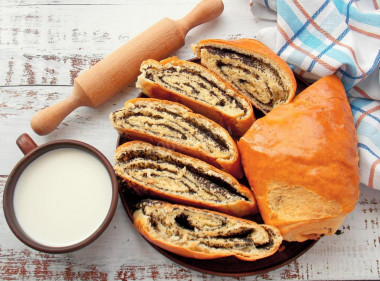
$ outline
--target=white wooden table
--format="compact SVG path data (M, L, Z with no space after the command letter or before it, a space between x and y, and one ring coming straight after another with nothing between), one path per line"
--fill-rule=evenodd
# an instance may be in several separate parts
M20 134L27 132L39 145L55 139L74 139L86 142L94 146L107 156L111 163L117 136L108 119L109 113L122 107L125 101L135 96L139 93L132 85L97 109L82 107L71 113L54 132L42 137L35 134L29 124L32 116L39 110L60 101L71 93L73 80L80 73L163 17L178 19L182 17L196 5L197 0L74 0L70 1L56 0L0 0L0 7L0 163L0 192L1 196L10 171L23 156L14 142ZM230 279L226 277L217 277L188 269L173 262L155 251L134 229L120 201L113 221L101 237L92 244L76 252L57 255L41 253L27 247L16 238L7 226L1 206L0 225L0 280L211 280ZM360 185L361 195L356 208L340 229L342 234L323 238L308 252L295 261L279 269L263 274L240 278L244 280L273 280L380 279L380 192ZM275 24L271 22L260 22L250 14L248 0L224 0L225 9L221 17L189 32L186 45L175 54L183 60L193 57L190 44L206 38L217 38L230 39L255 36L261 28Z

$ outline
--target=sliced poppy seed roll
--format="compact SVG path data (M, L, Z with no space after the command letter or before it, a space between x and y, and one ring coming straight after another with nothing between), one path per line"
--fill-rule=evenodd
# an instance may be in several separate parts
M211 259L225 257L234 256L241 260L252 261L270 256L277 251L282 242L282 238L277 228L267 225L259 225L252 221L238 218L217 212L174 204L153 200L146 200L139 203L138 209L133 213L134 223L137 230L150 242L162 248L179 255L199 259Z
M224 128L200 114L193 113L190 109L178 103L164 100L145 98L137 98L126 102L125 107L115 112L111 113L110 118L115 129L121 134L126 136L132 140L139 140L148 142L155 145L166 147L202 160L238 178L242 178L242 170L239 153L235 142Z
M201 64L213 71L223 79L230 83L238 92L249 98L252 104L266 114L278 105L290 102L295 95L296 87L296 81L293 73L287 64L269 48L260 42L253 39L242 39L233 41L213 39L201 40L197 45L192 46L194 52L201 60Z
M138 78L136 86L144 93L150 97L178 102L203 115L218 123L233 135L242 136L254 122L254 113L249 99L242 95L208 69L196 63L192 62L179 60L176 56L160 62L150 59L143 62L140 69L142 73Z
M139 194L151 196L187 205L211 209L239 217L253 214L258 212L254 196L251 190L243 186L232 176L200 160L173 151L162 147L154 146L148 143L139 141L132 141L125 143L117 148L115 152L114 159L115 163L114 168L116 174L125 181L128 187L132 188Z

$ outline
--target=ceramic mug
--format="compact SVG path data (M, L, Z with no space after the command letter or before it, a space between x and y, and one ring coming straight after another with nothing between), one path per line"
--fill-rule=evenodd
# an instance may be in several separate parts
M3 195L3 207L6 220L10 228L19 240L28 246L42 252L53 253L64 253L77 250L91 243L101 235L110 223L116 210L118 199L118 186L117 179L112 166L104 155L92 146L76 140L62 140L54 141L38 146L27 134L23 134L17 139L16 143L25 155L16 165L10 174L6 183ZM50 161L59 161L58 156L73 159L68 165L57 164L57 168L49 167L55 169L59 169L59 174L64 167L71 168L75 171L60 174L56 182L51 182L44 188L43 183L39 186L40 179L33 178L46 174L48 178L56 172L46 172L39 170L39 165L52 165L47 162L43 164L50 157ZM83 168L76 157L72 157L70 153L77 153L89 161L94 161L94 173L86 175L74 167ZM99 183L82 183L83 179L91 178L100 172L104 178ZM74 236L60 241L49 241L51 235L53 239L61 239L55 237ZM76 238L74 233L82 228L86 230ZM92 198L95 192L106 195L99 198ZM70 178L72 174L79 175L84 178ZM96 202L101 202L102 208L95 206ZM51 206L52 210L44 210L45 206ZM55 196L53 192L56 188L59 195ZM66 202L63 202L65 195L69 196ZM61 241L73 238L73 242ZM98 214L98 209L102 209L104 213ZM86 225L87 221L91 221L91 227ZM36 187L32 186L33 181L37 181ZM73 183L81 185L75 188ZM61 223L58 218L65 218ZM86 218L83 214L89 215ZM45 239L40 237L50 237ZM25 177L31 177L24 180Z

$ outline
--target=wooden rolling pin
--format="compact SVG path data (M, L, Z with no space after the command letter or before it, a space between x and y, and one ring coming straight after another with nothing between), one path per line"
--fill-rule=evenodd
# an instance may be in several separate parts
M75 109L81 106L97 107L106 101L126 87L138 77L140 65L143 61L150 58L160 60L169 56L178 49L185 44L185 37L189 30L199 25L217 18L223 12L224 6L222 0L202 0L192 11L183 18L178 20L172 20L168 18L163 19L106 57L77 77L74 81L73 91L71 95L62 101L52 106L46 108L38 112L31 120L31 126L36 133L40 135L45 135L53 131L63 120L63 119Z

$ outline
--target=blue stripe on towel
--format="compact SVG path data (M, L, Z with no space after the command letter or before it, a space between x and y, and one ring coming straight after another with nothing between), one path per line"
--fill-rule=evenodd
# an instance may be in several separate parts
M310 23L309 21L306 21L301 28L294 30L297 30L291 38L291 42L292 41L305 31L307 27ZM320 7L312 16L311 18L314 20L325 8L328 4L330 0L326 0ZM280 49L278 52L278 55L282 55L281 54L286 48L289 44L287 41ZM286 16L290 10L293 14L293 10L290 7L286 5L287 7L287 12L283 12ZM289 19L284 18L283 14L281 12L281 14L285 21L290 22L288 21L293 22L294 18L287 18ZM309 39L311 38L312 34L307 31L307 35ZM314 37L313 40L317 40L321 43L317 43L320 44L324 42ZM293 15L298 21L298 17L294 14ZM298 26L301 24L299 23L296 25ZM294 31L293 27L292 30Z
M360 143L358 143L358 147L361 148L365 149L366 150L372 155L377 158L380 158L377 154L372 151L367 145Z
M362 12L356 8L358 7L351 5L349 14L350 18L351 19L356 21L362 23L375 26L380 28L380 13ZM346 14L347 5L344 1L340 0L333 0L333 2L335 6L342 15Z
M363 109L351 104L351 106L350 104L351 108L362 113L365 113L366 111L367 110L363 110ZM367 116L375 120L379 123L380 123L380 119L377 117L371 114L367 114ZM370 102L368 104L372 102L373 101L369 100Z
M373 72L376 68L380 61L380 50L379 50L376 57L374 62L369 70L365 73L366 75L367 76ZM355 76L354 76L347 72L341 69L337 70L343 75L351 79L359 79L359 80L363 78L364 77L363 75Z
M325 54L331 50L336 44L336 42L332 42L330 45L321 52L319 53L317 57L320 58ZM347 28L338 36L337 40L340 41L347 35L350 30L351 29ZM316 62L314 59L307 70L307 71L311 72ZM341 51L341 55L343 55L349 58L346 53L342 52ZM330 56L336 59L338 58L333 54L330 54ZM336 53L334 50L333 53ZM342 60L337 59L340 61Z
M352 0L347 4L346 13L346 18L345 22L348 24L350 17L350 9L352 5L353 1L354 0Z
M360 140L360 136L365 136L368 138L369 138L373 145L372 148L373 150L376 146L377 149L380 149L380 135L378 132L379 128L377 127L380 127L375 125L378 123L373 123L367 122L363 119L357 128L357 134Z

